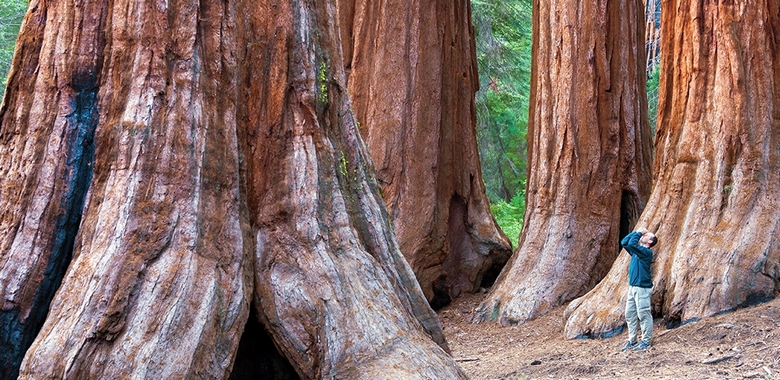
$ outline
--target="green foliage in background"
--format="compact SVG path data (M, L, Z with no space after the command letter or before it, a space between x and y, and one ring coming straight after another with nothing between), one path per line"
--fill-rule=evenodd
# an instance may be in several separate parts
M490 208L500 227L514 245L518 240L522 228L522 224L525 208L525 191L518 191L509 203L502 200L495 202L491 202Z
M648 117L653 136L655 136L657 118L658 98L658 89L660 70L660 66L656 65L652 72L648 73L647 88L648 110Z
M532 13L532 2L528 0L508 0L502 1L472 0L472 12L476 35L477 58L480 77L480 89L476 95L477 113L477 134L483 177L493 213L499 225L512 241L516 241L522 226L522 219L525 208L525 184L527 161L527 151L526 138L530 88Z
M7 77L13 56L14 47L21 23L23 17L27 9L28 4L26 0L0 0L0 78L2 78L0 85L0 99L4 95L7 82Z

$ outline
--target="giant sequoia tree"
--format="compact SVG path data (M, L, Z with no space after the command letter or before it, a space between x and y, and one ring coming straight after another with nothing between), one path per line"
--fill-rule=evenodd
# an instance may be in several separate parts
M302 1L195 1L143 2L120 0L111 2L32 1L23 26L0 121L0 263L2 376L13 379L21 362L20 378L228 378L251 307L301 378L465 378L448 354L440 326L398 248L346 94L333 2Z
M644 15L641 1L583 1L534 1L533 57L530 113L528 127L528 168L526 211L518 247L487 299L480 305L475 316L476 321L498 320L501 324L522 323L587 292L607 273L617 253L619 237L639 215L650 189L650 132L646 116L644 53L641 47Z
M511 254L511 243L498 227L490 212L480 169L475 130L476 114L474 95L479 86L469 0L411 2L404 0L339 0L349 92L364 136L371 153L402 251L409 261L426 296L435 307L444 305L464 291L471 292L492 283Z
M657 232L659 239L652 268L655 284L652 297L653 313L673 322L682 322L711 315L780 294L780 252L778 236L780 229L780 41L780 5L777 1L715 2L685 0L662 5L662 29L675 32L662 34L658 124L654 168L657 175L652 194L639 224ZM623 325L622 306L625 298L628 257L623 253L603 281L593 291L569 304L565 331L568 338L609 334Z

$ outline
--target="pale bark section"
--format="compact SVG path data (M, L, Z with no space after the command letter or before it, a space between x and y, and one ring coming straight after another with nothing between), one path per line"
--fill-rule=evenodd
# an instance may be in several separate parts
M247 74L251 91L267 102L258 109L248 106L247 144L248 172L257 174L248 184L249 202L258 231L256 237L256 284L255 301L259 314L282 351L304 379L466 379L465 374L434 339L446 349L443 334L436 315L427 304L409 266L398 249L382 199L344 87L344 78L335 21L335 9L324 3L273 1L263 7L247 28L257 33L258 51L274 57ZM268 78L262 82L252 78Z
M675 4L665 3L662 13L662 30L675 30L662 36L662 73L660 81L659 110L655 165L657 176L652 195L639 223L658 233L659 238L652 270L655 284L652 299L653 313L672 322L682 322L704 317L774 297L780 292L780 252L778 239L780 215L780 150L780 57L778 50L780 39L779 6L777 2L749 1L741 3L702 3L695 1L683 1ZM571 303L567 310L566 337L609 335L622 329L628 258L624 253L601 284L585 296Z
M535 1L531 107L528 131L529 144L527 195L527 207L518 248L488 297L479 307L474 321L495 321L507 325L523 323L587 292L607 273L617 253L621 229L636 219L649 192L650 170L650 130L646 117L644 54L642 47L643 6L641 1Z
M38 74L42 81L56 80L56 90L35 91L34 97L54 94L60 105L57 113L39 109L40 114L55 114L54 127L62 120L80 127L82 114L92 115L95 129L94 174L74 250L74 259L54 300L43 328L26 355L20 373L21 379L102 378L227 378L249 310L252 283L250 253L245 248L239 208L238 145L234 128L235 102L223 94L217 97L217 79L224 93L235 93L235 83L221 79L222 70L236 64L229 52L221 50L220 39L208 39L235 20L223 19L225 12L218 3L195 5L181 2L164 5L131 1L85 4L65 2L46 2L47 30L41 51L41 64ZM45 159L57 160L64 152L46 150Z
M476 139L474 95L478 87L477 67L469 2L465 0L416 2L396 0L371 1L339 0L339 8L349 89L363 135L369 148L402 251L411 265L428 300L437 308L445 305L462 292L478 291L485 277L490 284L511 254L511 244L498 227L490 212L481 175Z

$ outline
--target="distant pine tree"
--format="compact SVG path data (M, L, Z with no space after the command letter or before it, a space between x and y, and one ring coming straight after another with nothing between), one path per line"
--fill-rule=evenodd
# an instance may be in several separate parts
M527 0L489 1L473 0L472 4L480 84L480 88L476 95L477 115L477 129L480 157L487 194L492 204L509 203L518 192L522 192L526 176L526 158L527 154L526 137L530 89L532 13L532 2ZM520 222L512 217L506 219L497 216L497 221L505 229ZM513 241L516 236L509 236Z

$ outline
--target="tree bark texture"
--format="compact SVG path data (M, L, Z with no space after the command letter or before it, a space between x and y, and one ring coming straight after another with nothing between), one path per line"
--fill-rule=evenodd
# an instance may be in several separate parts
M644 9L641 1L608 1L534 1L532 88L528 132L528 159L527 206L518 248L486 300L478 307L474 321L496 321L505 325L523 323L587 292L607 273L618 251L619 238L637 218L650 191L651 139L646 114L645 78L643 41Z
M12 317L8 330L26 340L36 335L29 314L46 312L48 300L42 296L60 281L54 274L63 270L72 251L73 258L44 325L23 362L19 378L222 378L229 371L248 312L252 288L250 251L244 248L244 227L239 208L239 161L235 128L235 96L216 97L218 87L227 94L236 92L235 80L221 77L235 68L235 59L216 36L224 10L217 4L172 3L166 10L152 3L126 2L58 2L32 2L19 42L20 48L3 111L3 211L2 247L3 312Z
M427 378L464 378L462 372L447 354L442 330L397 246L350 110L335 31L333 2L173 1L165 3L121 1L107 2L32 1L21 32L0 122L0 289L3 305L0 317L3 376L27 379L96 378L228 378L252 303L279 348L302 378Z
M90 127L83 128L82 139L77 138L76 127L66 138L61 119L57 131L52 131L53 114L30 113L34 97L27 95L26 106L19 107L21 112L14 114L9 110L14 108L20 92L32 93L34 88L49 86L45 83L26 82L24 87L18 80L18 76L35 72L39 58L37 54L43 41L42 13L30 12L25 19L23 28L30 31L19 36L16 55L9 78L9 83L0 114L2 118L0 125L0 217L0 290L2 306L0 310L0 378L16 378L24 353L32 342L46 315L47 305L57 288L70 259L73 239L72 226L79 223L86 190L78 185L92 177L91 168L83 163L91 160L90 151L94 146L86 138L90 133ZM68 162L64 154L45 160L44 149L50 145L54 151L68 150L75 159ZM35 139L25 136L39 134L35 130L27 131L27 125L48 125ZM39 110L53 101L50 97L36 101ZM58 167L67 167L57 179L51 173ZM42 226L41 221L54 221Z
M719 2L682 1L662 3L662 30L675 30L662 35L658 125L654 169L657 175L652 194L639 224L657 232L659 239L652 268L654 287L652 299L653 313L674 324L708 316L776 296L780 291L780 253L778 236L780 216L780 82L780 4L775 1ZM603 282L591 292L570 304L566 313L566 337L603 336L622 330L628 259L623 253Z
M417 2L398 0L369 1L359 0L339 0L345 66L348 76L348 88L363 135L369 148L402 251L411 265L426 297L435 308L443 306L463 292L474 292L492 283L511 254L511 244L498 227L490 211L481 174L476 138L476 111L474 97L479 85L470 4L468 0Z
M246 27L256 32L257 45L247 50L246 61L259 62L247 76L251 92L266 100L257 107L247 99L247 125L244 150L248 169L248 201L257 230L255 237L255 303L281 350L303 378L386 379L458 379L466 376L445 352L446 344L438 319L426 301L410 267L399 250L346 90L335 7L306 2L296 9L295 2L275 1L263 6Z

